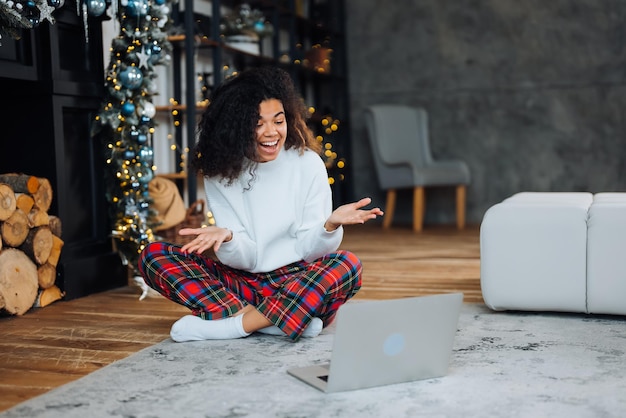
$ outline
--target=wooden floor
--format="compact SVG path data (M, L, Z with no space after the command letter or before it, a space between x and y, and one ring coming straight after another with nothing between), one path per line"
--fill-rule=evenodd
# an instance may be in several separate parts
M138 288L126 287L70 301L60 301L44 308L33 310L20 317L0 317L0 411L76 379L167 338L171 323L189 311L157 295L138 302ZM428 227L420 234L413 233L409 228L393 228L384 232L377 224L347 228L342 247L358 254L363 263L363 286L356 299L384 299L461 291L465 294L465 302L482 303L479 278L479 233L477 227L470 227L463 231L442 227Z

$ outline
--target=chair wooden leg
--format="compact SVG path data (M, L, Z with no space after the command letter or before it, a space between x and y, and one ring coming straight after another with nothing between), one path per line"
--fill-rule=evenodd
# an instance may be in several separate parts
M466 185L458 185L456 188L456 217L457 229L460 230L464 229L465 225L466 203Z
M424 187L415 187L413 194L413 228L414 232L421 232L423 227L424 212L425 204L425 198Z
M390 189L387 191L386 204L383 219L383 229L387 229L391 226L395 209L396 201L396 189Z

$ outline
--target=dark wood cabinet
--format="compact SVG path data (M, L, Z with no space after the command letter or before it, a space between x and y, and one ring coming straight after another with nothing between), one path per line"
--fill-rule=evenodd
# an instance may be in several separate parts
M58 216L62 220L64 245L58 268L57 285L66 292L66 299L72 299L127 284L127 271L112 246L103 174L104 164L102 145L91 138L91 124L101 105L104 85L101 26L99 21L90 22L87 43L82 20L75 12L75 7L69 0L64 7L55 13L56 24L43 23L37 29L27 31L19 42L4 38L0 50L0 88L3 100L3 109L0 115L2 130L0 142L0 172L20 172L50 179L54 194L50 214Z

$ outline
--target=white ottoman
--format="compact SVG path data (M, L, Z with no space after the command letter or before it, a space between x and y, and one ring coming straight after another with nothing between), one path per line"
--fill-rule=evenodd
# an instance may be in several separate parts
M587 278L587 308L589 313L614 314L626 315L626 193L599 193L594 195L594 200L589 212L588 223Z
M525 192L519 193L488 209L484 216L480 231L481 263L481 285L483 298L488 307L495 310L520 310L586 312L587 230L587 216L594 197L591 193L556 193Z

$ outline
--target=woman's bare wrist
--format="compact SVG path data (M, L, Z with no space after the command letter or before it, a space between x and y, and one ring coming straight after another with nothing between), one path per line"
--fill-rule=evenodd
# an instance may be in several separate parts
M339 225L326 221L324 225L324 229L328 232L330 232L334 231L340 227L341 226L339 223Z

